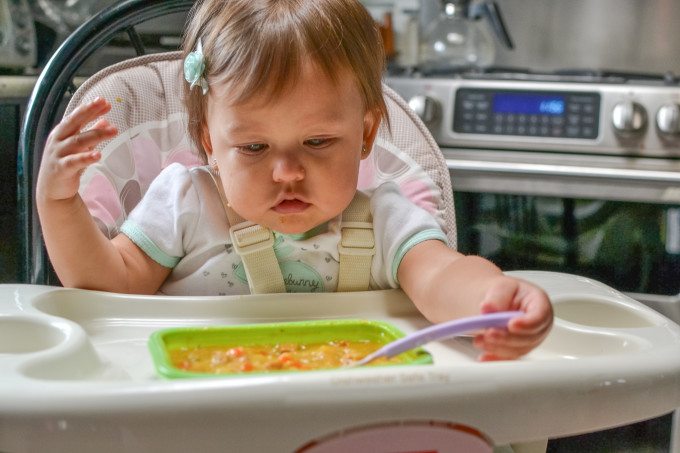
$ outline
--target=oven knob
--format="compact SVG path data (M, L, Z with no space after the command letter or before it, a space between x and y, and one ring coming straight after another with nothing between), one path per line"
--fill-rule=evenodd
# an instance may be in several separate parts
M625 101L615 105L612 112L612 123L617 132L624 135L642 132L646 126L647 122L647 116L646 111L643 106L638 103L631 101Z
M674 103L662 105L658 111L656 117L657 127L661 133L669 135L676 135L680 134L680 105Z
M431 97L424 95L417 95L410 98L408 102L409 106L424 123L428 124L433 122L438 119L439 113L439 102Z

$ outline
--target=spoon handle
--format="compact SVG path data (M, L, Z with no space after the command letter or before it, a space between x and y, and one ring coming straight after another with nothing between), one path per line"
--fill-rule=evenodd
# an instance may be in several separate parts
M351 365L353 366L361 366L379 357L390 357L394 356L432 341L443 340L472 331L493 327L506 327L509 321L514 318L523 314L521 311L507 311L503 312L497 312L457 319L433 325L410 334L404 337L389 343L381 348Z

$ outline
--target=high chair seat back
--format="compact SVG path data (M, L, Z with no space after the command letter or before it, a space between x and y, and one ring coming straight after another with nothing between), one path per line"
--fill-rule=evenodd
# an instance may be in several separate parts
M127 215L141 199L152 181L165 167L174 162L179 162L187 166L203 165L188 136L186 116L181 99L181 78L179 53L173 52L144 56L121 62L102 70L84 82L74 95L66 110L65 115L82 103L100 97L107 99L113 106L106 118L121 131L115 139L99 144L98 149L103 153L100 162L88 168L81 178L80 193L100 228L109 237L115 236Z
M105 117L120 130L118 136L99 145L102 156L100 162L88 168L82 176L80 187L81 196L102 231L109 237L115 236L127 215L143 196L153 179L169 164L176 162L189 166L203 165L187 134L187 117L181 100L183 77L181 55L178 51L144 56L125 61L103 69L83 83L74 95L66 110L66 115L79 105L100 96L110 101L113 109ZM447 236L450 246L456 247L455 217L449 172L441 152L425 126L400 97L388 87L384 85L384 94L389 113L390 127L382 122L372 152L361 164L358 189L371 189L386 181L396 181L403 194L435 216Z

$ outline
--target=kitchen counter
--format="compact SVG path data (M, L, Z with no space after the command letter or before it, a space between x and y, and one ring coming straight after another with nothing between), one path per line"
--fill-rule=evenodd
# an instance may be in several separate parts
M0 75L0 99L4 99L29 98L34 87L38 79L39 75ZM75 77L75 83L76 87L80 86L86 79L86 77Z
M29 97L37 80L38 76L0 76L0 98L4 99L7 98L20 98Z

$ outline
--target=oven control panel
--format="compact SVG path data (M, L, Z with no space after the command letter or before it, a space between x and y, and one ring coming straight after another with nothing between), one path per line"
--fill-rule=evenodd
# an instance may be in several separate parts
M620 155L680 158L680 86L658 82L634 82L610 83L532 80L506 80L466 78L388 77L385 82L401 96L423 121L441 147L480 149L507 149L527 151L555 151L571 153L614 154Z
M599 130L600 95L596 92L552 92L462 88L456 91L452 128L455 132L465 134L483 134L538 137L591 139L597 138Z

